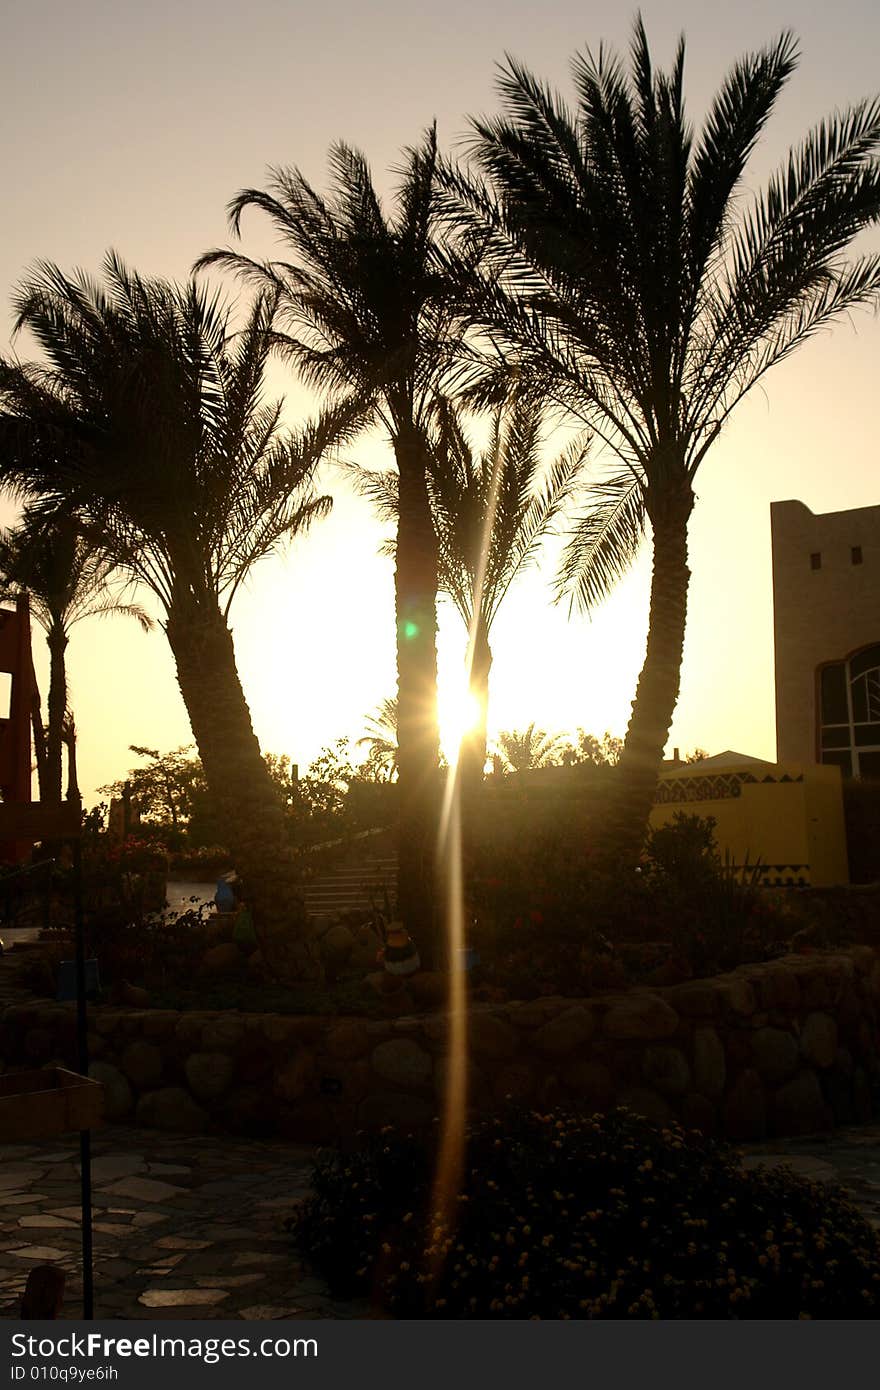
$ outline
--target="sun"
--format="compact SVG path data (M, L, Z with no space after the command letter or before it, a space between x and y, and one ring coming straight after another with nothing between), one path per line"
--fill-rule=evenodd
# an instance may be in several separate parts
M459 681L454 684L441 685L438 691L438 717L441 749L450 765L457 759L462 739L478 726L480 714L479 702L469 691L463 682Z

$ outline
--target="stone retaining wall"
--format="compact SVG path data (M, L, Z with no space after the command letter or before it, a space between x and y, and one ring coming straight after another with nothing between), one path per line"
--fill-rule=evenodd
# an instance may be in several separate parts
M543 1107L573 1101L601 1110L620 1103L659 1121L677 1117L688 1125L738 1140L798 1134L869 1119L878 1075L878 1020L880 1016L880 953L862 945L845 953L806 955L741 968L728 975L667 988L639 989L580 1000L554 998L473 1008L470 1017L470 1090L476 1110L503 1105L507 1096ZM92 1073L105 1084L108 1118L192 1133L222 1130L330 1142L357 1129L428 1121L438 1112L447 1066L447 1019L439 1014L381 1020L124 1009L101 1006L90 1009ZM0 1057L6 1069L57 1061L71 1066L75 1056L73 1007L38 1002L8 1006L0 1016Z

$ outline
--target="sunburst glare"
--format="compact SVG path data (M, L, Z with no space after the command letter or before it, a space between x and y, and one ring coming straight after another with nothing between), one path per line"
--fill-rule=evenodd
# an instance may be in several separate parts
M457 760L462 740L478 726L480 715L479 703L459 675L456 680L444 684L442 680L438 684L438 713L441 749L448 763L452 764Z

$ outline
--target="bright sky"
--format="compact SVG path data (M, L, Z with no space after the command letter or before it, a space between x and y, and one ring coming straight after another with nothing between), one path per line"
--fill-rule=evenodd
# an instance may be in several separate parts
M494 109L493 68L506 49L565 91L572 51L605 38L620 49L629 43L630 18L614 3L455 0L425 8L390 0L378 8L351 0L249 0L156 0L144 6L110 0L7 0L0 17L0 89L5 128L0 153L4 205L0 290L5 296L35 257L95 270L111 245L142 273L184 278L198 253L227 240L224 205L241 186L262 185L267 164L299 164L316 187L324 187L327 146L340 136L367 152L379 187L391 186L386 171L434 116L447 149L466 132L466 115ZM775 750L769 510L771 500L797 497L817 512L878 503L876 396L880 324L864 313L801 350L740 407L700 473L691 539L692 588L681 696L669 746L729 748L772 758ZM265 561L232 612L239 668L261 745L306 765L325 743L363 730L363 716L395 688L392 565L376 555L379 532L366 505L333 481L334 514L284 559ZM643 11L655 60L667 65L679 30L688 36L686 87L690 116L697 122L731 61L792 26L801 38L802 62L752 163L754 187L818 118L877 90L880 10L868 0L841 0L835 5L776 0L707 7L699 0L645 0ZM523 727L533 719L546 729L624 732L644 651L649 577L646 558L590 623L549 607L550 569L526 577L496 621L490 729ZM191 740L164 633L144 637L134 624L113 618L75 628L69 652L70 684L79 732L80 779L85 797L133 764L129 743L168 749ZM456 677L462 642L454 614L442 617L440 659L445 684ZM254 212L245 218L243 247L256 254L270 250L265 226ZM300 409L304 398L279 366L272 384ZM380 442L367 442L358 455L375 467L385 457ZM37 633L38 676L46 696L45 646Z

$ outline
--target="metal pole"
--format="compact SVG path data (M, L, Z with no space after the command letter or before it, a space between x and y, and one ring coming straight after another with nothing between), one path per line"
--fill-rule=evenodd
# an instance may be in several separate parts
M82 869L81 844L78 836L74 843L74 904L78 1064L80 1073L87 1077L89 1064L88 1057L86 997L84 919L82 890ZM90 1130L82 1130L80 1136L82 1247L83 1318L91 1321L94 1315L92 1214L91 1195L91 1163Z

